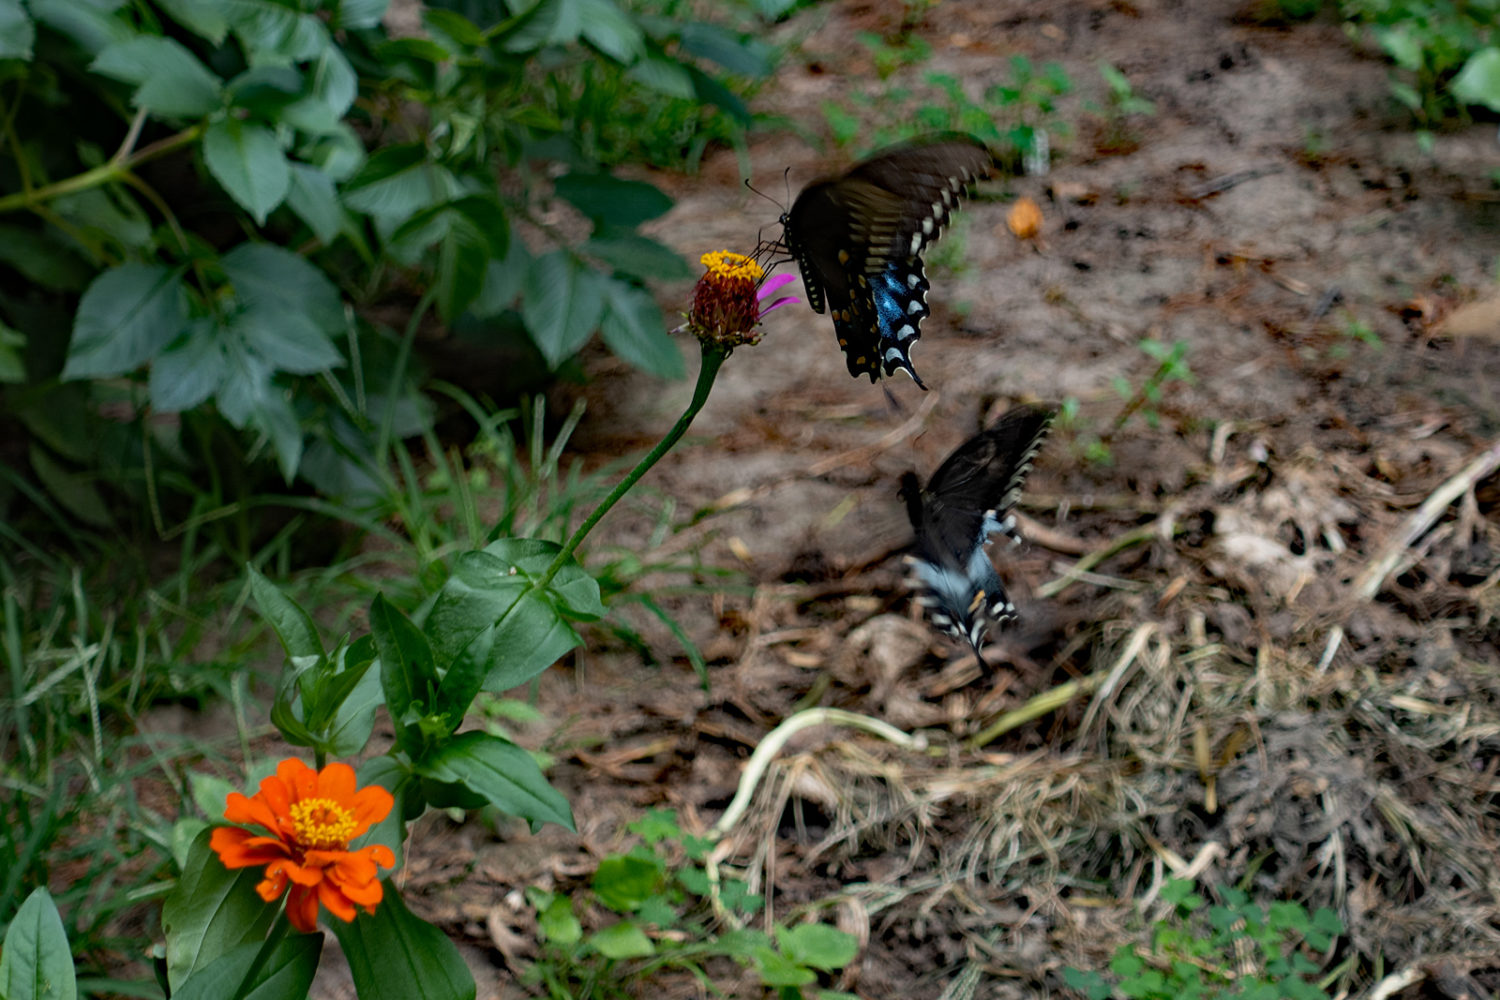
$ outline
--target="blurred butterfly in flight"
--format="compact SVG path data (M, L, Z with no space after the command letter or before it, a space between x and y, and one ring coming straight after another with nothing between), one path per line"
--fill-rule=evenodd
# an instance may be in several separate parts
M905 557L913 570L911 584L924 592L917 600L923 605L931 622L957 640L969 642L980 659L987 628L1016 618L1016 609L1008 597L986 549L990 537L998 531L1016 541L1014 512L1022 486L1056 413L1051 407L1028 405L1010 410L988 429L965 442L944 461L924 488L913 472L902 476L901 494L916 533L915 554Z
M910 352L920 334L921 321L931 313L925 301L929 286L920 254L935 240L971 184L992 174L995 156L981 140L963 134L944 134L898 146L871 157L841 176L807 185L782 217L784 248L799 265L810 306L820 314L831 308L836 334L851 375L869 374L872 383L901 369L925 390L912 366Z

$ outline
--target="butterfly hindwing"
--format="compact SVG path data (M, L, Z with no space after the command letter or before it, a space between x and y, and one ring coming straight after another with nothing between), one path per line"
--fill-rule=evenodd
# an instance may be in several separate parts
M872 381L901 369L922 385L911 364L910 351L920 334L921 322L930 312L925 299L929 287L920 254L936 239L971 183L989 175L995 160L986 145L968 136L945 136L901 146L867 159L842 176L805 187L783 219L785 244L801 270L809 304L820 313L830 309L850 374L868 374Z
M944 461L924 488L917 489L913 476L904 481L903 490L917 538L911 562L930 620L957 639L969 642L979 654L987 627L1012 619L1016 613L988 556L987 543L995 533L1014 535L1014 509L1025 479L1044 440L1055 411L1043 406L1022 406L1007 412L994 426L965 442Z

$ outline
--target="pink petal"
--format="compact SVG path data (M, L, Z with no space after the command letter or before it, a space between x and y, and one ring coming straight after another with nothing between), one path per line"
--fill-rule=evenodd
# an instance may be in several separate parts
M796 275L792 273L785 273L770 277L761 286L757 294L757 300L763 300L788 283L796 279Z
M759 315L763 316L781 306L792 303L801 302L800 298L793 296L786 296L776 300L769 305L759 310Z

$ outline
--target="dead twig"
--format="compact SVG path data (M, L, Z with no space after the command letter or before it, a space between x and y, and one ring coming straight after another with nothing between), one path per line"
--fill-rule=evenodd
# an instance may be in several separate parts
M1448 506L1472 489L1481 480L1500 468L1500 441L1495 441L1458 473L1439 486L1406 521L1395 535L1355 579L1352 586L1355 597L1362 602L1373 599L1410 546L1427 531Z

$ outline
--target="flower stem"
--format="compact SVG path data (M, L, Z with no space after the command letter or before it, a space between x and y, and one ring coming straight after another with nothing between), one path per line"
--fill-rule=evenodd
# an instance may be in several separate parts
M720 368L729 355L730 350L705 343L702 347L700 370L692 399L687 408L667 435L652 449L590 514L564 545L537 583L537 588L545 588L572 555L582 541L603 517L683 436L694 419L705 403Z

